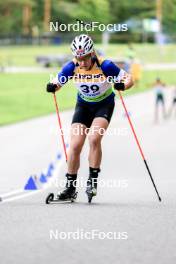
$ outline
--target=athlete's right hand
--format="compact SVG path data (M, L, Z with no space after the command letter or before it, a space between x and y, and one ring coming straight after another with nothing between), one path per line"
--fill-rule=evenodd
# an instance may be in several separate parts
M51 93L55 93L57 89L57 84L49 83L48 82L46 89L47 92Z

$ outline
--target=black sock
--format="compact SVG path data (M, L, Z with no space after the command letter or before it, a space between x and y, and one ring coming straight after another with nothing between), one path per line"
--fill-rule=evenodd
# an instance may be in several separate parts
M92 184L93 187L97 188L97 183L98 173L100 172L100 168L95 168L89 167L89 180L91 180Z
M77 174L71 174L67 173L66 175L67 179L67 187L75 187L76 189L76 186Z
M100 168L95 168L89 167L89 174L91 178L97 178L98 176L99 171L100 173Z

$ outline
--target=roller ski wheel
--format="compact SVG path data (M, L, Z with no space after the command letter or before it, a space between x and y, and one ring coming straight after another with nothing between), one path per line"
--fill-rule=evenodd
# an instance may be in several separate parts
M93 197L92 194L88 194L88 203L91 203Z
M47 197L45 202L47 203L45 204L50 204L54 199L54 194L53 193L49 193Z
M86 190L86 193L88 197L88 203L91 203L92 201L92 199L95 195L96 197L97 191L94 187L91 191Z

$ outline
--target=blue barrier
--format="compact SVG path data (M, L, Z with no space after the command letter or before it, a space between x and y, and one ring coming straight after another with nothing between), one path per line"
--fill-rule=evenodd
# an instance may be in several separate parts
M28 179L28 180L25 186L24 185L24 190L37 190L38 189L34 180L32 176Z

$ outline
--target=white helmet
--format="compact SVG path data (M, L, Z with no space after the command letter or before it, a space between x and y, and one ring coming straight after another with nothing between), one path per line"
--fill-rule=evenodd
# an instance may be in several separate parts
M75 37L76 38L72 41L71 45L71 48L72 52L75 57L81 57L89 54L94 51L93 43L92 39L87 35L83 34L80 35Z

